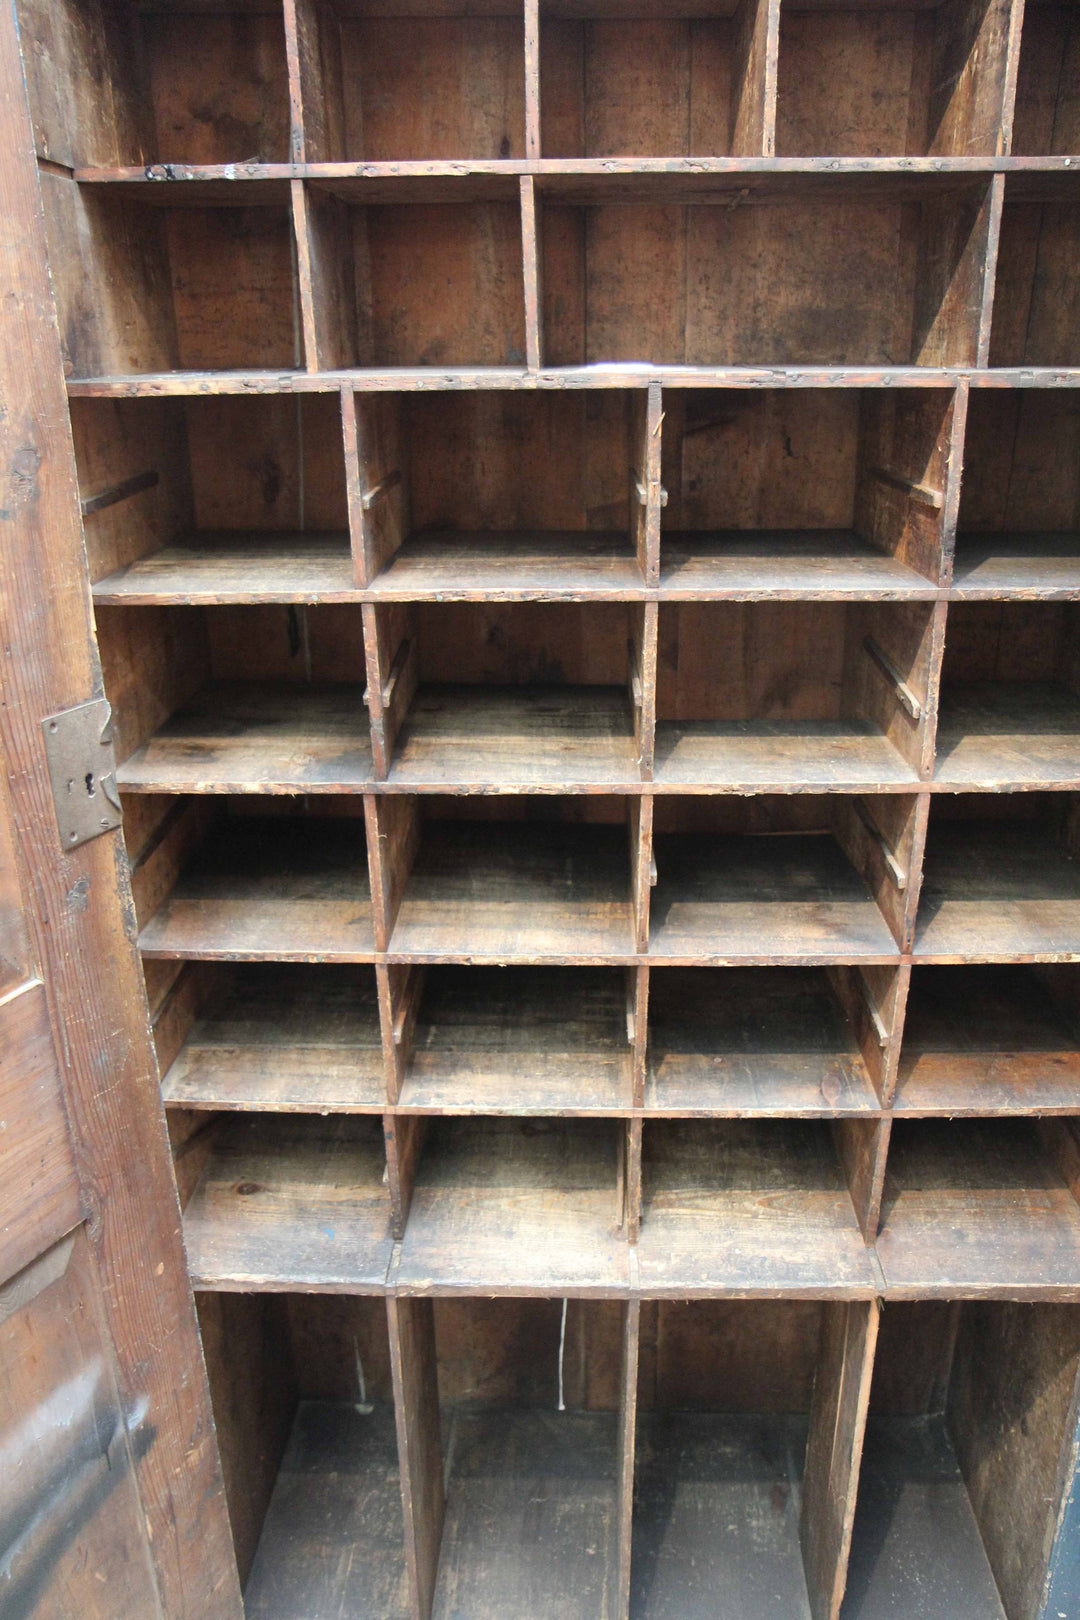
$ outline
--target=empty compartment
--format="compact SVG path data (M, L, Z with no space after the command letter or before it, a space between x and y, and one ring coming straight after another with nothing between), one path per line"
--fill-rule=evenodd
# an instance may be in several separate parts
M642 1213L637 1255L641 1289L647 1294L711 1293L744 1296L792 1293L868 1298L874 1291L873 1274L860 1220L874 1219L863 1160L874 1159L880 1136L874 1121L839 1120L832 1129L824 1121L771 1119L679 1120L646 1120L642 1143Z
M641 766L651 759L651 736L642 721L645 696L641 673L655 610L638 603L420 604L376 611L380 649L386 670L382 721L389 780L396 787L424 791L477 788L537 791L622 788L641 780Z
M419 971L402 996L396 1056L401 1074L396 1105L399 1111L438 1114L481 1113L585 1115L628 1111L633 1101L633 1045L627 1022L634 1006L625 971L612 968L479 968L439 966Z
M799 0L781 8L776 139L777 154L854 156L921 155L964 156L1001 153L1011 8L1007 0L940 0L923 5L912 0L869 8L849 4L838 8Z
M620 362L709 366L836 365L897 367L971 365L975 362L991 198L987 180L969 175L823 173L795 190L789 175L730 171L682 175L545 175L536 181L542 206L543 358L545 365Z
M1077 968L1067 965L920 967L912 971L893 1107L896 1114L941 1115L1080 1112L1080 1049L1076 1019Z
M411 1616L386 1304L381 1297L360 1296L329 1298L297 1293L258 1297L239 1292L196 1295L246 1615L252 1620L324 1620L359 1611L402 1620Z
M654 849L657 877L651 900L650 954L661 961L808 965L848 961L892 962L909 925L910 871L916 801L907 796L829 797L809 795L685 799L672 796L656 800Z
M71 411L90 578L96 605L140 606L340 602L353 596L341 415L337 396L314 394L297 398L283 395L71 400Z
M976 1295L1004 1291L1015 1297L1037 1298L1080 1289L1080 1184L1076 1169L1078 1146L1075 1123L1064 1119L901 1119L893 1127L886 1168L877 1251L889 1288L925 1296Z
M424 1128L397 1274L398 1286L409 1292L479 1292L610 1293L628 1287L625 1123L596 1119L513 1119L473 1116L466 1119L430 1119Z
M375 944L365 829L359 799L329 804L340 814L308 814L302 804L286 808L258 798L232 797L221 807L210 799L149 795L125 799L125 830L143 958L272 961L362 962L372 960Z
M639 802L590 795L577 798L552 797L419 799L382 795L376 804L386 865L386 913L390 956L404 962L453 961L489 964L619 961L634 954L640 924L635 924L633 873L637 850Z
M1022 34L1011 152L1018 155L1056 155L1080 153L1080 31L1074 6L1065 0L1040 0L1026 8Z
M766 55L769 5L763 0L689 0L660 16L623 17L600 5L566 5L563 0L542 0L540 8L540 120L542 156L557 158L628 156L761 155L771 149L771 129L766 136Z
M934 1613L966 1620L1004 1620L1004 1616L1055 1614L1042 1606L1049 1565L1075 1563L1065 1512L1073 1484L1080 1313L1075 1305L970 1303L959 1305L890 1304L883 1315L859 1483L843 1620L911 1620Z
M946 962L1006 962L1014 960L1068 960L1080 952L1080 876L1074 852L1075 797L1070 794L1024 793L998 797L973 794L936 795L931 803L914 946L916 956Z
M77 378L150 373L243 369L289 371L303 364L288 181L235 181L215 205L191 204L168 184L115 188L104 185L78 185L52 169L42 172L42 194L66 375Z
M953 596L966 600L1015 597L1080 597L1080 401L1071 390L1023 388L1015 390L971 390L966 427L958 534L953 575Z
M925 729L934 612L929 605L858 605L839 602L681 603L661 606L659 622L655 771L657 783L678 789L879 791L916 784L930 761L931 741Z
M878 1306L789 1300L780 1302L646 1302L642 1308L630 1604L630 1620L803 1620L829 1612L843 1588L846 1542L839 1532L857 1479Z
M1072 367L1080 364L1080 295L1074 270L1080 231L1080 202L1072 174L1036 171L1006 176L989 351L991 367Z
M934 779L942 785L988 790L1018 787L1074 787L1080 785L1080 703L1077 637L1080 626L1077 608L1064 602L1010 602L953 603L949 611L941 684Z
M514 600L552 598L631 597L643 591L644 492L638 494L646 459L646 397L644 389L590 390L358 395L355 406L364 499L361 520L365 568L375 600Z
M649 1035L644 1099L646 1114L705 1117L723 1115L873 1115L878 1111L888 1027L877 1002L891 1019L896 974L886 969L749 968L715 969L652 968L649 974Z
M946 470L953 430L953 393L947 390L845 390L664 390L661 581L667 597L890 599L928 594L941 573Z
M281 6L225 2L210 13L194 0L164 7L140 4L140 0L20 0L17 10L40 157L76 170L167 165L284 163L290 160L290 111L284 18Z
M375 972L369 965L244 965L184 964L155 1015L155 1035L165 1107L277 1111L380 1112L387 1100Z

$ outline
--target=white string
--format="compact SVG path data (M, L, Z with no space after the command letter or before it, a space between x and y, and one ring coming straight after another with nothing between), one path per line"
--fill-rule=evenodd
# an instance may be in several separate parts
M564 1389L563 1378L565 1343L567 1312L567 1301L564 1297L562 1305L558 1369L558 1411L565 1411Z

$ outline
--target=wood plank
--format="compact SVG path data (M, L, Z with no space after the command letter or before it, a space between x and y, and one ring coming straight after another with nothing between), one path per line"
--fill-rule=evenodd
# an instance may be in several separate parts
M657 724L655 786L682 791L786 792L790 791L879 792L917 786L920 778L894 745L869 721L743 719L739 720L662 720Z
M957 600L984 600L1013 597L1064 600L1080 599L1080 538L1071 533L975 533L958 536L950 596Z
M472 1120L441 1119L432 1122L418 1170L396 1278L396 1289L406 1294L465 1293L579 1295L618 1295L629 1290L626 1240L617 1228L615 1127L603 1120Z
M889 1292L933 1296L1080 1297L1080 1210L1064 1176L1040 1146L1032 1125L1018 1120L967 1120L960 1124L907 1120L897 1123L892 1135L877 1250Z
M650 975L650 1022L644 1107L647 1114L682 1117L823 1116L877 1114L879 1102L852 1031L821 970L800 968L760 969L653 969Z
M541 822L509 823L485 822L434 822L426 825L415 864L407 884L390 943L390 957L399 960L467 960L476 962L620 960L635 955L628 861L621 828Z
M950 961L1066 960L1080 953L1080 875L1049 834L1034 834L1031 822L946 822L931 824L928 834L914 950L916 959Z
M580 532L462 533L418 533L409 538L370 587L372 600L493 601L566 600L633 600L645 594L644 583L626 535L597 531Z
M825 529L763 530L704 532L665 532L661 548L661 593L666 600L726 599L735 600L877 600L930 599L936 594L932 582L891 557L873 549L853 531Z
M402 1501L413 1617L429 1620L436 1579L445 1510L445 1485L441 1449L438 1369L433 1302L393 1298L386 1301L399 1454L402 1472Z
M934 783L950 789L996 791L1016 786L1066 788L1080 788L1080 700L1064 686L1037 681L982 681L946 686L940 705Z
M355 821L245 818L232 827L220 827L206 843L140 933L140 948L146 957L180 957L197 959L361 962L372 959L375 949L366 848L363 833Z
M97 582L92 591L97 605L210 605L218 603L339 602L356 600L347 535L194 533L152 552Z
M332 1120L301 1116L269 1119L238 1116L227 1121L217 1135L206 1166L184 1211L184 1234L192 1283L196 1288L253 1291L293 1291L381 1292L392 1252L389 1198L384 1184L385 1154L381 1121L361 1115Z
M632 1106L632 1051L626 1039L624 984L618 970L549 968L509 969L440 967L428 970L413 1036L411 1056L398 1099L398 1110L443 1113L576 1115L624 1113Z
M717 964L862 960L895 960L896 944L870 892L830 834L751 835L661 834L655 839L658 882L653 894L650 956L659 959L708 961Z
M300 1401L278 1474L244 1597L247 1620L337 1620L340 1615L365 1609L391 1620L411 1620L402 1538L400 1486L393 1409L385 1405L367 1406L326 1401Z
M372 970L347 967L276 968L270 964L243 970L196 1020L161 1082L165 1106L231 1109L246 1111L381 1112L386 1103L381 1037L374 978Z
M873 1273L847 1185L823 1122L742 1119L721 1121L655 1121L646 1124L643 1147L643 1211L637 1255L643 1295L756 1297L779 1293L796 1297L870 1297L874 1290Z

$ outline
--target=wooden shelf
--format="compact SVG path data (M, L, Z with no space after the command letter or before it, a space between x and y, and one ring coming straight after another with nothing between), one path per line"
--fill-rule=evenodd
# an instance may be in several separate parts
M406 1294L470 1293L619 1295L628 1289L627 1244L618 1197L616 1126L602 1120L527 1121L467 1119L431 1121L417 1173L397 1274L397 1287Z
M432 1620L455 1620L459 1616L522 1616L546 1612L566 1620L587 1620L615 1612L616 1580L618 1444L613 1414L503 1410L482 1412L454 1411L447 1446L446 1512Z
M1080 1112L1080 1040L1044 984L1029 967L917 968L910 987L893 1109L897 1114L957 1116Z
M426 971L408 1066L397 1104L402 1112L577 1115L627 1113L633 1102L632 1052L627 1040L624 974L612 969L498 969L438 967Z
M273 794L362 792L373 780L369 723L361 684L351 683L248 682L214 683L204 689L117 769L121 790L140 793L250 793Z
M650 976L650 1023L645 1094L646 1114L692 1117L875 1115L881 1106L854 1037L822 970L797 968L760 969L652 969Z
M707 1122L663 1120L646 1123L643 1142L643 1209L638 1251L639 1284L644 1295L811 1296L871 1297L876 1287L868 1253L827 1127L819 1121L737 1120Z
M386 1103L386 1086L374 973L368 968L307 966L279 968L262 964L239 970L222 995L201 1013L162 1080L162 1096L167 1107L231 1109L247 1111L380 1112Z
M192 1283L195 1288L230 1290L381 1292L391 1256L390 1202L383 1180L386 1162L381 1120L360 1115L334 1121L301 1116L268 1120L232 1116L220 1126L208 1161L184 1213L184 1234Z
M664 532L661 550L661 592L666 599L790 600L835 599L868 600L932 599L937 593L933 583L891 556L875 550L852 531L815 529L778 531L731 530L712 533Z
M1052 831L1034 822L935 821L932 816L927 841L914 945L915 958L948 962L987 962L1032 959L1065 959L1080 952L1080 867L1054 842Z
M374 939L365 837L362 822L350 819L236 817L232 824L219 827L181 874L172 890L140 932L139 945L145 957L360 962L374 959Z
M1039 1142L1034 1125L1014 1119L953 1122L906 1120L894 1126L891 1138L877 1251L889 1294L932 1296L1080 1297L1080 1208L1064 1177Z
M830 833L765 836L726 834L657 834L655 844L658 879L652 898L650 956L659 960L694 960L718 965L756 962L766 964L896 960L898 948L870 892Z
M624 828L533 821L513 822L427 822L390 941L390 957L410 961L536 962L624 960L635 952L630 893L629 853Z
M646 594L641 572L626 535L601 531L532 532L420 533L409 537L371 584L369 595L375 600L485 600L489 601L633 599Z
M408 1620L411 1615L406 1578L399 1468L393 1407L380 1405L365 1410L350 1402L301 1401L277 1475L244 1596L246 1620L330 1620L334 1616L364 1611L391 1620Z
M1070 533L1016 533L962 534L958 536L950 595L959 600L983 600L1008 597L1054 599L1080 599L1080 536Z
M656 731L655 786L679 791L782 792L797 791L876 792L918 787L920 778L886 736L869 722L837 721L696 720L658 722Z
M945 687L940 705L934 778L939 787L991 791L1012 787L1080 787L1080 698L1062 686L1033 682L983 682Z
M806 1419L787 1416L644 1411L639 1415L630 1613L642 1620L710 1620L719 1615L757 1620L782 1614L786 1620L812 1620L799 1536L799 1463L806 1448Z
M867 1427L862 1458L843 1620L921 1620L929 1614L949 1615L950 1620L1005 1620L1005 1615L946 1422L942 1416L892 1417L872 1414Z
M504 791L626 790L640 783L631 707L626 690L610 687L527 686L490 688L478 686L432 685L419 688L400 731L388 781L396 788L430 792L485 789Z
M96 605L210 605L224 603L307 603L347 601L357 599L348 534L216 533L198 532L157 549L98 581L92 588Z

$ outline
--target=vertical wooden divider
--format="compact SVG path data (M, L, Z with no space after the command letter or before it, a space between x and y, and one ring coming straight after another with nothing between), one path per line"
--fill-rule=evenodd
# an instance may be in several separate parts
M539 370L542 363L542 279L540 221L535 182L532 175L520 176L520 196L527 367L531 371Z
M373 766L377 778L385 780L389 773L395 741L412 701L418 681L418 644L409 603L370 604L364 603L362 609L367 684L365 694L370 722Z
M937 581L943 586L949 586L952 582L959 512L970 390L969 382L965 379L959 382L955 390L947 456L941 529L941 549Z
M524 13L525 126L525 157L530 160L540 159L541 153L540 94L540 49L539 0L525 0Z
M832 1120L834 1141L844 1171L855 1212L865 1242L870 1246L876 1242L878 1231L891 1122L889 1118L841 1118Z
M616 1620L625 1620L629 1612L636 1433L637 1397L640 1338L640 1302L637 1298L627 1301L624 1314L619 1416L618 1521L618 1594L615 1609Z
M863 1302L830 1302L824 1307L820 1348L811 1408L800 1518L800 1537L813 1620L837 1620L844 1591L880 1313L878 1300Z
M1010 16L1002 110L998 132L996 156L1009 156L1012 151L1012 138L1021 44L1021 36L1026 0L1012 0Z
M289 87L291 131L290 146L292 161L297 164L329 162L345 158L340 29L337 15L331 0L283 0Z
M357 363L357 320L349 209L335 195L314 190L300 179L290 181L305 361L307 372L350 368Z
M650 384L646 393L635 393L632 435L634 456L631 477L632 542L645 586L655 588L659 582L661 510L667 499L661 480L662 425L663 415L661 386L655 382Z
M371 583L365 550L363 516L364 473L361 464L355 391L350 386L343 386L340 393L350 546L354 584L362 589Z
M629 799L627 803L629 826L631 869L631 894L635 934L635 950L643 953L648 948L651 889L655 880L655 869L653 853L653 794L643 792L637 800Z
M990 341L996 282L996 276L1005 188L1005 177L1001 172L993 175L990 185L990 211L983 268L978 329L976 362L977 368L984 369L988 366Z
M385 793L364 796L364 802L376 952L389 951L393 927L419 842L421 823L419 799L411 795Z
M775 139L780 0L743 0L735 14L733 26L735 61L733 65L731 152L737 156L774 156Z
M408 1576L415 1620L428 1620L432 1610L445 1508L433 1301L429 1299L387 1297L387 1308Z

